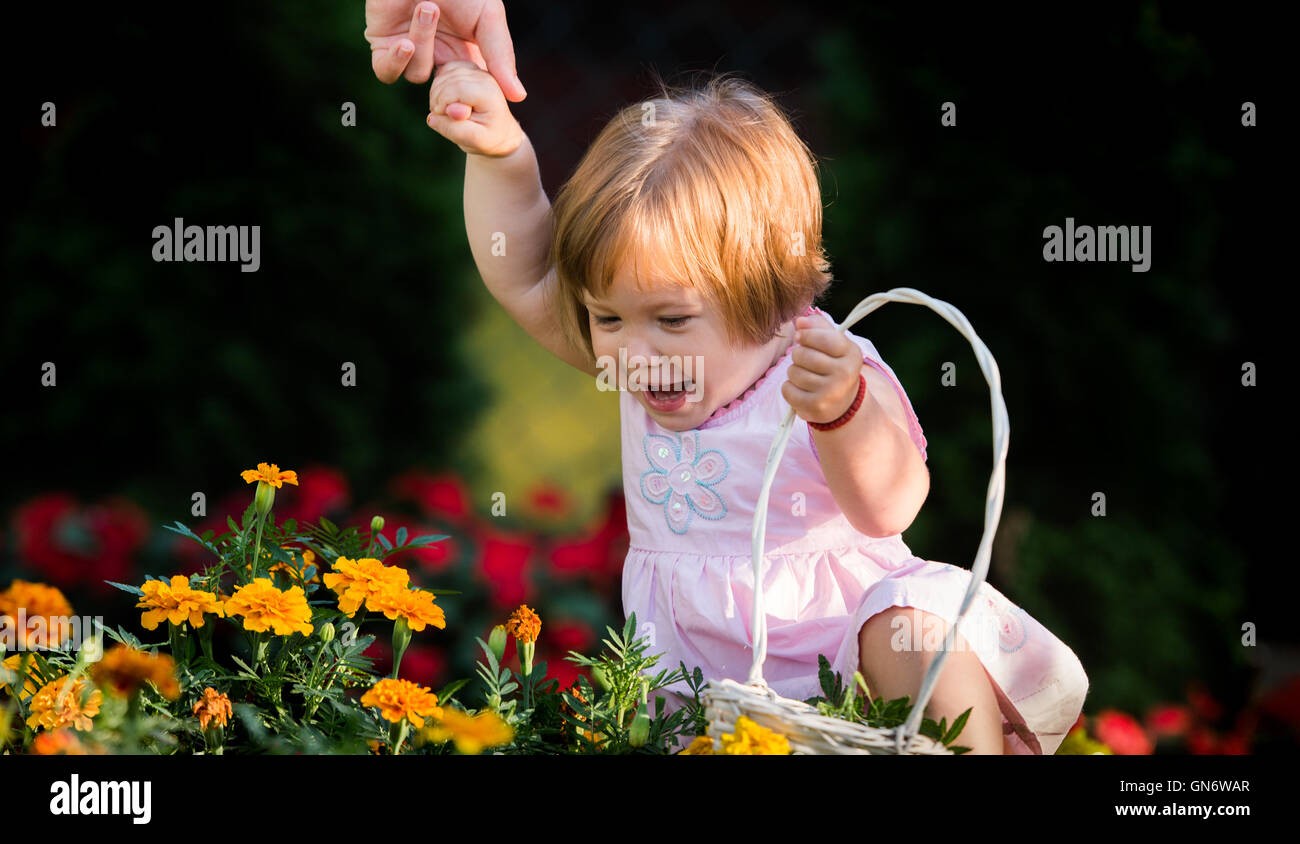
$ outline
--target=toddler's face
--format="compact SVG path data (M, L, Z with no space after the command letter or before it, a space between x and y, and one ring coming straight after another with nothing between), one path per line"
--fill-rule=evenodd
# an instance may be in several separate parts
M632 262L627 260L615 273L610 289L600 297L584 293L594 351L599 366L618 378L617 384L629 390L661 427L673 431L686 431L699 427L717 409L741 395L780 357L792 342L793 324L788 322L773 340L762 346L736 347L729 344L722 316L711 309L697 290L654 281L657 277L642 256L643 283L638 285Z

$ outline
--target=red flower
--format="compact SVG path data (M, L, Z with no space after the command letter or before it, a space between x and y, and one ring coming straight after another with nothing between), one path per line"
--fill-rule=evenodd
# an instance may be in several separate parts
M568 654L549 647L539 651L537 662L545 661L547 665L547 677L557 679L559 683L559 688L568 689L580 674L585 676L578 666L564 658Z
M372 644L363 651L364 656L373 660L371 671L380 676L387 676L391 671L393 655L390 642L376 624L374 630L367 626L364 631L358 630L358 638L362 635L375 635L376 637Z
M286 496L283 506L277 494L275 517L279 523L291 518L302 524L315 524L323 516L327 516L347 507L350 497L349 487L344 475L338 470L322 466L314 466L298 472L299 486Z
M477 570L490 586L492 601L498 606L517 606L532 599L530 582L527 576L527 564L534 551L534 545L527 535L509 535L488 530L483 530L480 562Z
M1110 747L1116 755L1150 755L1152 751L1152 742L1135 719L1126 713L1111 708L1103 711L1096 717L1095 734L1098 740Z
M606 514L595 530L583 538L559 542L550 549L549 558L551 570L560 576L582 573L598 578L607 578L621 574L628 547L628 535L625 504L622 493L614 493L609 496Z
M399 677L433 688L435 692L445 684L445 676L447 665L447 659L441 648L428 645L419 645L413 642L404 654L399 671Z
M1222 717L1223 708L1205 689L1202 683L1196 682L1188 685L1187 698L1193 710L1202 721L1213 725Z
M470 514L469 499L465 484L457 476L450 474L433 475L420 470L412 470L395 478L390 485L394 497L416 500L425 514L456 523L464 522Z
M123 582L135 579L135 555L149 535L150 521L146 513L130 499L115 496L81 510L72 496L62 493L52 493L35 497L19 508L13 518L17 554L45 581L61 587L83 586L97 593L106 594L114 591L104 580Z
M592 628L583 622L575 620L548 621L547 643L560 654L567 656L570 650L574 650L586 654L586 649L596 641L596 635Z
M568 515L571 510L571 503L569 497L562 488L550 483L544 482L533 488L528 498L529 508L532 514L543 519L561 519Z
M1218 738L1214 731L1204 726L1199 725L1192 728L1187 737L1187 745L1189 752L1195 755L1211 755L1216 753L1218 742Z
M1234 731L1234 732L1223 737L1218 746L1217 752L1222 755L1249 755L1249 736Z
M438 540L421 548L415 549L395 555L392 559L410 559L423 570L435 574L439 574L445 571L460 557L461 551L455 537L448 535L444 539ZM435 530L423 528L417 532L421 535L425 534L442 535Z
M1191 727L1192 719L1192 713L1186 706L1173 704L1162 704L1151 708L1148 712L1146 718L1146 726L1151 735L1158 737L1175 737L1184 736Z
M1298 734L1300 734L1300 675L1294 675L1265 693L1258 703L1258 711L1282 722L1287 725Z

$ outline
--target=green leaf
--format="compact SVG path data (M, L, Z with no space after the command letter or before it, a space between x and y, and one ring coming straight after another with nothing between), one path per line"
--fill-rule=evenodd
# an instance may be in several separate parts
M390 552L394 549L392 544L382 533L377 535L376 539L386 552Z
M400 527L396 533L396 543L399 547L405 545L407 536L407 527Z
M144 592L138 587L106 580L104 582L121 590L137 596L143 596Z
M946 733L941 740L943 744L947 745L956 739L964 726L973 708L969 708L959 716L954 722L951 729Z
M338 527L328 519L322 516L319 521L321 526L332 536L337 534L339 531Z
M250 675L252 679L256 680L260 679L257 675L255 671L236 655L231 654L231 660L246 671Z
M462 678L448 684L436 693L438 704L441 705L446 702L450 701L458 690L470 682L469 678Z

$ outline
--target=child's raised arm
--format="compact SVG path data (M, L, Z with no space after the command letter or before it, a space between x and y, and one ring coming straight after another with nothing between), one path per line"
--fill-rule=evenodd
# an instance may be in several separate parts
M541 183L539 168L532 145L510 112L497 82L489 73L468 62L450 62L440 67L431 88L429 125L467 153L463 204L467 234L475 263L490 293L525 331L558 358L595 377L600 370L566 339L546 303L557 282L553 271L548 272L551 233L550 204Z

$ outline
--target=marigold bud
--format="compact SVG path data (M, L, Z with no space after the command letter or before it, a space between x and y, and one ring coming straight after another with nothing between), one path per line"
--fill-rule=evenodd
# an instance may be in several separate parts
M642 704L638 709L629 730L629 745L638 748L644 746L648 738L650 725L650 719L646 711L646 707Z
M255 511L259 517L264 517L272 508L275 495L275 487L264 481L259 481L255 495Z
M320 636L324 644L329 644L335 637L336 632L335 627L332 622L327 622L319 629Z
M611 685L604 669L600 666L592 666L591 670L592 678L603 691L610 691Z
M384 517L377 515L372 518L370 528L372 533L379 533L383 529L385 522Z
M503 625L496 625L492 630L490 634L488 643L491 650L498 663L504 658L504 654L507 643L507 631Z

